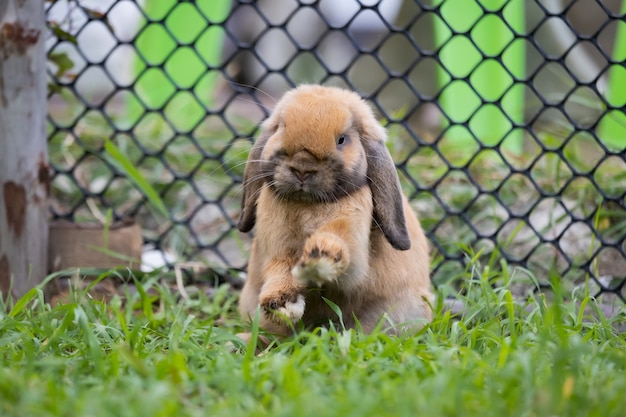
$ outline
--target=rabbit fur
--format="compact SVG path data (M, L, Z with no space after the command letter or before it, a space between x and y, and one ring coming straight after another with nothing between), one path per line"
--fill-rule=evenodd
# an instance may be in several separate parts
M253 317L260 305L260 328L277 335L289 335L298 321L308 328L338 320L338 316L324 299L329 300L341 309L344 327L355 327L358 323L365 332L373 331L383 316L393 325L411 323L412 329L431 319L432 294L430 289L428 244L418 220L401 190L395 166L385 145L386 131L376 120L371 108L355 93L344 89L315 85L302 85L284 94L268 119L263 122L261 132L249 155L244 174L242 210L238 225L240 231L247 232L256 227L248 267L248 276L240 297L239 310L244 319Z

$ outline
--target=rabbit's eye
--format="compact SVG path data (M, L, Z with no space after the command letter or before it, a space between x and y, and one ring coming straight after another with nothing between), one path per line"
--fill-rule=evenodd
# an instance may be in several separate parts
M336 143L339 146L344 145L347 141L347 139L345 135L341 135L337 138Z

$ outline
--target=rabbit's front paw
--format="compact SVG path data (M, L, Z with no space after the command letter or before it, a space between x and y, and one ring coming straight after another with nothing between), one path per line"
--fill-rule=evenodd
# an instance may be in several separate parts
M344 272L348 264L348 252L343 248L344 244L335 237L326 235L320 236L313 235L305 244L302 256L295 266L292 270L292 274L296 281L302 284L313 284L319 286L329 282L335 282L340 274Z
M272 322L280 324L286 322L295 322L301 319L304 313L305 305L305 300L303 295L295 292L291 293L284 293L272 294L261 297L260 302L261 307L266 317L272 321Z

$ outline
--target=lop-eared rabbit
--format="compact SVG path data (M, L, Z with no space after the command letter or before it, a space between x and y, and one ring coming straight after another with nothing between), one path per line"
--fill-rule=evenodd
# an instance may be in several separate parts
M262 131L249 155L244 175L242 210L238 225L240 231L247 232L255 228L248 268L248 277L241 294L239 308L243 318L252 318L260 305L260 326L269 333L288 336L297 325L308 327L323 325L338 319L334 306L341 308L344 326L351 328L358 325L368 333L379 324L391 331L418 327L431 319L432 294L430 285L428 244L419 222L401 190L395 166L385 145L386 132L376 119L370 107L355 93L344 89L314 85L303 85L286 93L262 126Z

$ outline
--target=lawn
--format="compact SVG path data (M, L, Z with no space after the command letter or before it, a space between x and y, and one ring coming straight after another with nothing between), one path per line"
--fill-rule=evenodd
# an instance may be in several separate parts
M343 416L623 416L626 408L626 340L619 331L626 323L623 312L607 319L592 298L579 294L563 294L557 285L547 297L538 293L523 301L514 298L510 289L525 272L502 265L501 271L496 274L470 260L461 288L439 287L434 321L416 334L393 337L378 331L368 335L335 327L303 332L288 340L273 342L269 349L255 355L254 346L243 346L234 335L244 329L235 311L237 292L225 285L181 295L156 272L130 283L125 295L99 300L85 290L72 291L62 301L50 306L41 289L35 289L22 298L0 306L0 416ZM465 307L456 316L444 307L444 299L454 296Z

